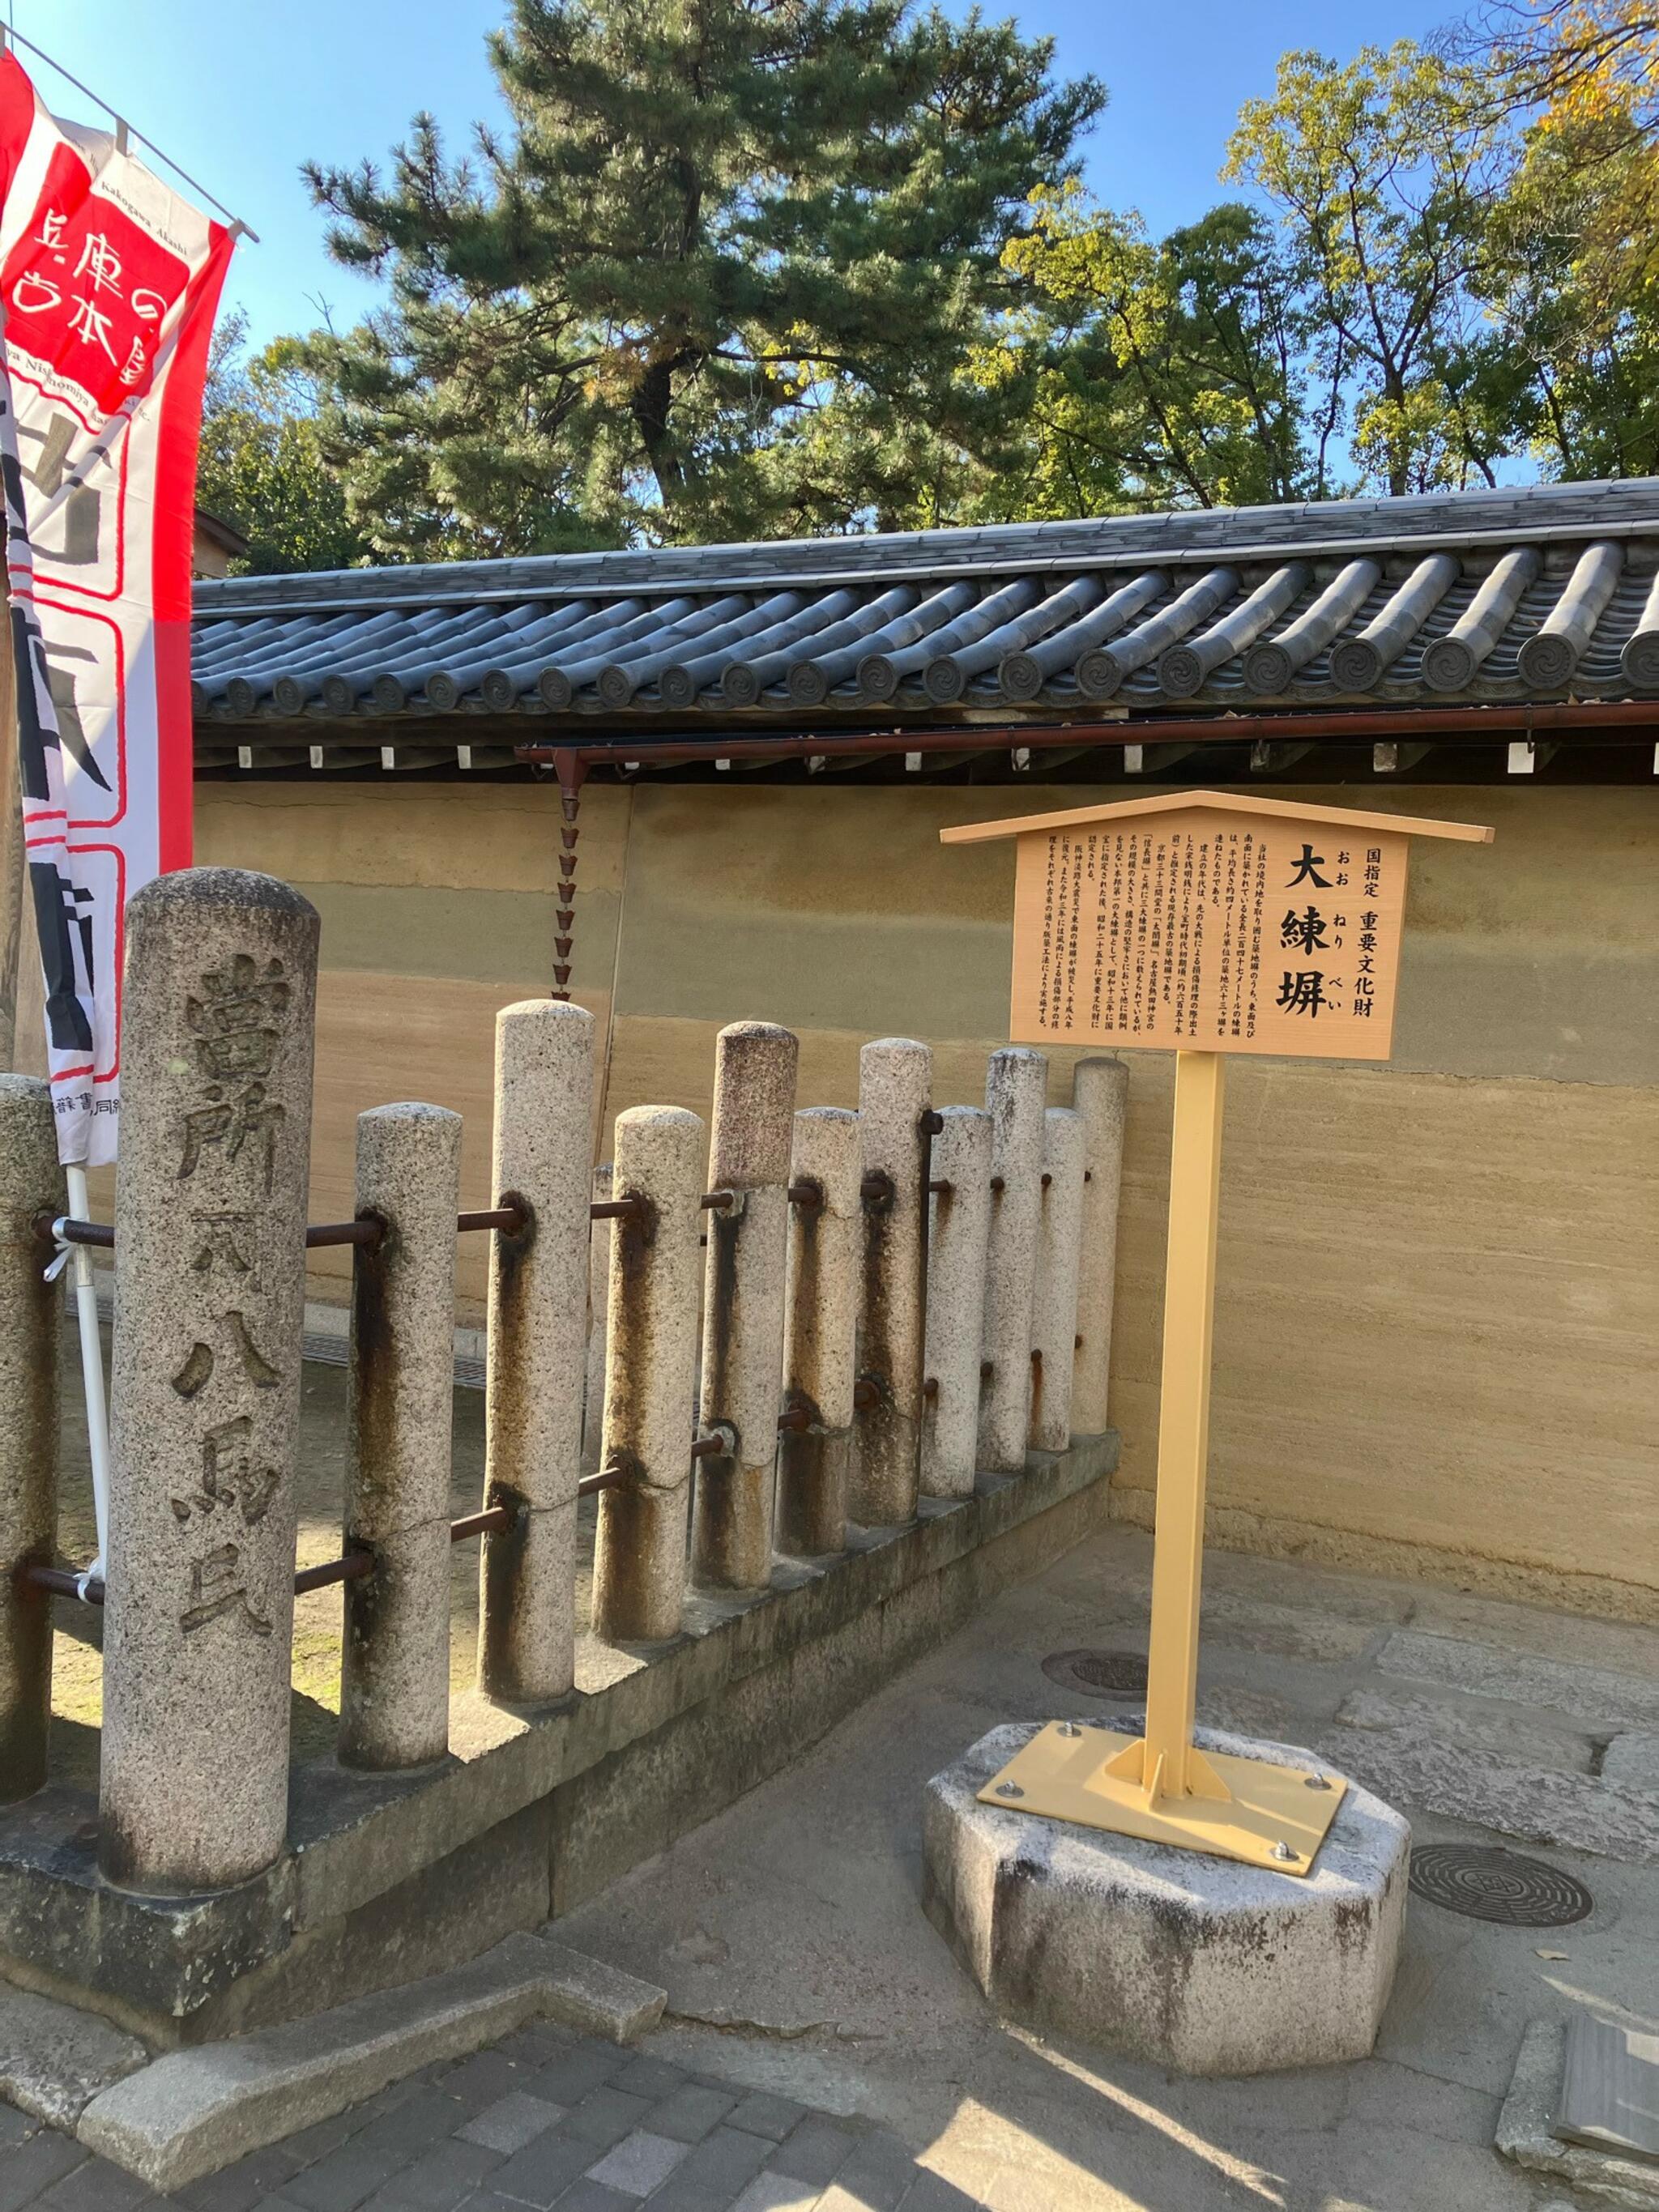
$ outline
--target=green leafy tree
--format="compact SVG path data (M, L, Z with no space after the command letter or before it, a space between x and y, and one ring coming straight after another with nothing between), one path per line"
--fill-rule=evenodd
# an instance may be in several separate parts
M1491 213L1514 167L1513 144L1491 112L1474 67L1404 40L1385 50L1367 46L1347 65L1305 51L1283 56L1272 99L1246 102L1230 145L1227 174L1255 187L1278 211L1312 317L1311 363L1326 388L1341 396L1350 447L1364 478L1395 494L1494 478L1509 425L1492 408L1492 330L1487 313Z
M1499 329L1485 374L1513 430L1513 443L1549 477L1581 479L1659 473L1659 263L1607 255L1608 204L1626 204L1644 185L1597 161L1583 161L1566 129L1533 128L1527 132L1525 160L1493 218L1490 307ZM1642 166L1648 157L1631 148L1627 160Z
M1158 243L1149 239L1139 216L1102 210L1073 187L1038 194L1030 233L1011 243L1004 258L1029 295L975 362L981 384L997 396L1006 418L1027 425L1026 453L981 502L1036 516L1099 514L1152 507L1243 504L1293 499L1319 487L1323 465L1317 427L1306 424L1305 319L1291 268L1267 222L1241 204L1224 204Z
M1443 35L1444 49L1473 68L1484 90L1484 111L1496 120L1526 130L1529 162L1568 196L1574 227L1576 262L1592 305L1624 296L1659 277L1659 6L1652 0L1486 0L1473 15Z
M206 511L235 526L249 542L249 554L235 565L252 573L283 573L353 566L367 559L369 548L349 519L343 485L325 456L313 383L295 341L283 338L250 359L246 355L246 316L240 310L225 318L215 337L204 395L197 487L198 501Z
M1078 136L1104 103L1095 82L1054 82L1050 46L970 13L959 22L909 0L517 0L491 48L512 119L501 135L481 131L471 158L451 163L428 118L420 118L385 178L371 168L308 172L339 259L387 278L389 303L359 331L313 340L307 357L328 392L327 433L343 465L351 509L380 550L404 554L511 550L641 534L673 541L891 520L916 494L898 463L922 423L942 465L987 433L982 393L960 370L1012 281L1002 252L1027 220L1030 192L1071 173Z

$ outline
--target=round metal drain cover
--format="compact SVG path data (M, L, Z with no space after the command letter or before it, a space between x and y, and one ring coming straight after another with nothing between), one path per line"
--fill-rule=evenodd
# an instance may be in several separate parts
M1146 1695L1147 1685L1147 1658L1134 1650L1083 1649L1052 1654L1042 1662L1042 1671L1052 1680L1066 1687L1090 1694Z
M1408 1882L1412 1892L1440 1906L1477 1919L1514 1927L1542 1928L1565 1926L1583 1919L1595 1907L1589 1889L1570 1875L1546 1863L1496 1847L1455 1844L1426 1844L1413 1849Z

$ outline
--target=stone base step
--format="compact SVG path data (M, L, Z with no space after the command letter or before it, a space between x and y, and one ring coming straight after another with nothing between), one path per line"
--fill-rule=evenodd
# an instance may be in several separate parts
M476 1960L416 1984L374 1993L307 2020L226 2041L167 2053L93 2094L79 2112L74 2132L90 2148L137 2175L156 2191L169 2194L255 2150L334 2115L422 2067L471 2052L537 2018L550 2018L617 2042L628 2042L657 2025L666 1992L541 1936L512 1935Z

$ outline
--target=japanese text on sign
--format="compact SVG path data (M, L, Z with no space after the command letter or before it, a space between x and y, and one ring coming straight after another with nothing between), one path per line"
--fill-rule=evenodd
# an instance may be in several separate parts
M1194 809L1186 812L1079 825L1022 836L1018 842L1012 1034L1019 1041L1380 1060L1389 1056L1408 838L1370 827Z

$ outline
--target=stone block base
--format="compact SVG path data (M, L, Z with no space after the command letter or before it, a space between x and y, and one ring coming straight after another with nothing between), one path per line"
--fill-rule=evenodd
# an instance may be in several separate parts
M1300 1878L978 1802L976 1792L1037 1732L1036 1723L996 1729L927 1785L924 1820L924 1899L930 1915L1003 2017L1195 2075L1244 2075L1360 2058L1370 2053L1393 1980L1404 1917L1410 1835L1406 1820L1365 1790L1349 1786L1311 1873ZM1203 1749L1286 1763L1318 1764L1312 1753L1202 1729L1194 1738Z
M973 1498L925 1499L906 1526L853 1530L848 1550L833 1557L778 1559L766 1590L691 1594L682 1634L659 1644L621 1646L580 1635L575 1692L556 1705L522 1710L462 1692L451 1700L449 1758L405 1773L366 1774L321 1756L293 1771L286 1852L240 1887L188 1898L139 1895L110 1887L96 1865L96 1802L63 1781L0 1813L0 1977L107 2017L155 2050L210 2043L286 2022L460 1966L510 1935L563 1915L790 1763L903 1668L940 1643L1008 1584L1035 1573L1105 1523L1119 1440L1110 1434L1075 1439L1066 1454L1032 1453L1021 1476L981 1475Z

